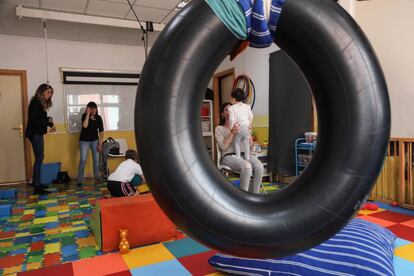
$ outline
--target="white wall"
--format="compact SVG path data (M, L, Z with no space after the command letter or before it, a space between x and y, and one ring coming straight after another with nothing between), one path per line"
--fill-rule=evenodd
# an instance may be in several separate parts
M48 39L48 46L49 72L49 80L55 91L53 98L54 105L49 112L56 122L64 122L64 103L63 86L60 74L60 67L118 70L129 70L140 71L144 63L144 48L137 46L129 46L68 41ZM0 68L5 69L26 70L28 78L28 93L30 98L33 95L37 87L42 83L46 82L45 56L44 39L19 36L0 35Z
M414 0L376 0L374 1L365 1L356 3L356 19L370 40L374 48L383 68L388 86L391 103L392 125L391 137L414 137L414 128L412 123L414 116L414 77L411 75L414 71Z

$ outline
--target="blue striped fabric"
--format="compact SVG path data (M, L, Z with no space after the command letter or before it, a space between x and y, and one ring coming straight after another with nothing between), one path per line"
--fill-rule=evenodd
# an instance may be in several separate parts
M396 238L394 234L387 229L373 223L358 219L354 219L345 227L332 238L310 250L288 257L273 259L261 259L263 260L236 257L220 254L215 254L208 262L218 270L229 273L248 275L349 275L394 275L393 260L394 243Z
M246 26L248 38L250 42L250 46L257 48L262 48L270 46L274 40L278 22L282 9L283 5L286 0L271 0L271 6L270 11L269 22L267 22L264 9L264 2L269 0L237 0L239 4L242 8L245 14L246 18Z

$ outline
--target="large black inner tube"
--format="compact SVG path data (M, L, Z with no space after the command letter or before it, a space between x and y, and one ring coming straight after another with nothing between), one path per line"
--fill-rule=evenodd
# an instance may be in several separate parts
M200 109L205 89L216 68L239 42L204 2L195 0L179 13L165 28L151 50L142 72L137 94L135 112L135 128L141 163L152 192L158 203L171 220L192 237L215 249L235 255L261 258L289 255L312 247L331 237L353 216L372 187L381 168L388 143L390 128L390 115L388 94L382 71L370 44L356 23L334 0L286 0L280 20L275 43L296 62L310 83L317 104L319 130L318 146L311 163L297 181L279 192L263 195L244 192L230 185L216 169L207 152L201 136Z

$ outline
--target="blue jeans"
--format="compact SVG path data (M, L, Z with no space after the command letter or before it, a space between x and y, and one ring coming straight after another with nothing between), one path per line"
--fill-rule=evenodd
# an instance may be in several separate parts
M95 179L99 179L100 177L99 164L99 154L97 150L97 147L99 143L98 139L94 141L80 141L80 158L78 174L78 182L82 182L84 179L84 170L87 158L88 153L88 149L90 148L92 152L93 161L94 175Z
M44 158L44 142L43 135L34 134L32 138L31 136L30 142L31 142L35 160L33 167L33 177L32 175L33 181L33 186L36 187L40 187L41 183L40 182L40 178L41 168Z

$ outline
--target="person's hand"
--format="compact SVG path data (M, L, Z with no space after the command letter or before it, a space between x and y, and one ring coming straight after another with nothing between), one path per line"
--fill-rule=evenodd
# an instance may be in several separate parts
M238 133L240 130L240 125L239 123L235 123L233 126L233 129L232 127L231 132L233 135Z
M50 117L46 117L48 118L48 123L54 124L53 123L53 118L49 116Z
M100 152L102 151L102 144L98 144L97 147L97 151Z
M49 130L50 133L52 133L56 131L56 127L54 126L52 126Z
M88 115L89 116L91 112L91 110L88 106L85 111L86 115Z

